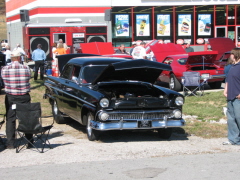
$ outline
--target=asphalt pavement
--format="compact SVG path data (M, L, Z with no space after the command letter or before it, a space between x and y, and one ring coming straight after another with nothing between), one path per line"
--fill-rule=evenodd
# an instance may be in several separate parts
M0 168L1 180L30 179L38 180L47 179L53 179L64 180L68 179L97 180L104 180L108 179L115 180L148 179L153 179L196 180L216 180L221 179L228 180L237 179L240 175L239 164L240 160L240 156L239 152L226 152L228 153L206 154L186 155L182 155L166 157L156 157L140 159L101 161L83 162L79 163L57 164L47 164L24 167ZM27 159L31 161L35 159Z

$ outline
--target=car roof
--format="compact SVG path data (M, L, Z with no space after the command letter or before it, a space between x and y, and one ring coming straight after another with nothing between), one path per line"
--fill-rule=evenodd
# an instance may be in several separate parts
M88 57L79 57L71 59L68 63L73 64L84 66L93 64L94 65L109 64L113 63L118 62L130 61L129 60L122 58L109 57L95 56L90 57L92 56Z

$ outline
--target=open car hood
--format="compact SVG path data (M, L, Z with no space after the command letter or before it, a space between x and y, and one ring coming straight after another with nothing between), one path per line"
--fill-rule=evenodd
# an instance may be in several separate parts
M106 54L114 54L114 50L112 46L112 43L110 42L92 42L88 43L81 43L81 47L82 53L91 54L103 55Z
M196 52L190 52L188 53L188 57L186 63L186 65L201 64L205 63L210 64L214 63L214 62L216 59L218 52L216 51L200 51Z
M228 51L230 51L234 48L236 47L233 41L229 38L217 37L219 38L209 38L208 40L210 44L213 51L218 51L218 54L216 60L219 60L223 54L224 53Z
M165 64L160 63L147 60L139 59L141 60L133 60L109 64L104 70L96 79L92 81L92 85L102 81L123 80L129 80L142 81L152 83L154 83L160 74L163 70L171 71L172 70L170 66Z
M166 57L170 55L183 54L187 54L184 49L183 49L181 45L172 43L162 44L156 43L152 45L151 44L149 45L155 56L158 62L162 62L165 58Z

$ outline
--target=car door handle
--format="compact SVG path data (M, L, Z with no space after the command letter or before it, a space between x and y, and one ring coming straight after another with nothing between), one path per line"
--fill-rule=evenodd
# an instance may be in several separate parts
M65 88L66 91L73 91L73 89L71 88Z

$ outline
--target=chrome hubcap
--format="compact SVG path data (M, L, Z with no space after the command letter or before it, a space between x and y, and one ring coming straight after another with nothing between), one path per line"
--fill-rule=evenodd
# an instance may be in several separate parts
M91 125L91 115L88 116L88 120L87 127L88 134L90 137L92 133L92 129L90 125Z
M56 102L54 100L54 105L53 110L55 115L57 115L58 109Z

